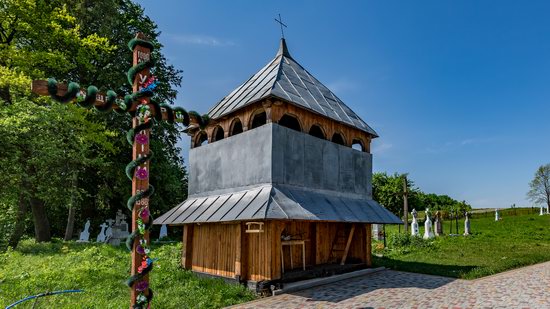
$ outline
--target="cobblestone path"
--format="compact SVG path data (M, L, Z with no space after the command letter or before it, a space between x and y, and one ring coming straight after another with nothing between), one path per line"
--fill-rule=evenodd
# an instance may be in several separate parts
M387 309L400 308L416 308L420 309L437 308L457 309L462 308L515 308L550 309L550 262L546 262L471 281L419 274L388 270L381 271L376 273L288 294L270 297L233 307L234 308L268 308L272 309L283 308L383 308Z

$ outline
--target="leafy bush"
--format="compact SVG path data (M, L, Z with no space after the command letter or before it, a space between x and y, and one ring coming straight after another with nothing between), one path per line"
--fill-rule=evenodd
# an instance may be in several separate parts
M402 248L410 247L423 248L428 248L433 246L433 240L426 240L419 236L413 236L407 233L398 233L396 234L390 234L388 238L388 244L390 248L397 248L395 249Z

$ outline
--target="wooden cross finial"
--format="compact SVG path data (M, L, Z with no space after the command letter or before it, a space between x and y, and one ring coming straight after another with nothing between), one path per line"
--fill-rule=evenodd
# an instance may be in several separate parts
M282 22L281 14L278 14L279 18L280 19L276 19L275 17L275 21L279 23L281 28L281 36L284 40L284 32L283 25L286 29L287 27L287 25Z

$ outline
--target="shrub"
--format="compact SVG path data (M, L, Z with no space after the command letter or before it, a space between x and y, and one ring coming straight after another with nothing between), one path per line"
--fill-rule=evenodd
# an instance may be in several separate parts
M389 247L398 249L399 248L406 248L410 247L423 248L428 248L433 246L433 241L424 239L419 236L413 236L407 233L399 233L397 234L390 234L388 238L388 243Z

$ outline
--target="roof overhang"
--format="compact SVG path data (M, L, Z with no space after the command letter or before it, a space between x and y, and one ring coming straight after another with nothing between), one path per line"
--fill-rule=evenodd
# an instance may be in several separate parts
M299 187L284 185L267 184L238 191L197 196L193 196L155 220L153 224L160 224L179 225L195 223L212 223L254 220L293 220L385 224L403 224L400 219L374 200L363 197L322 190L312 190Z

